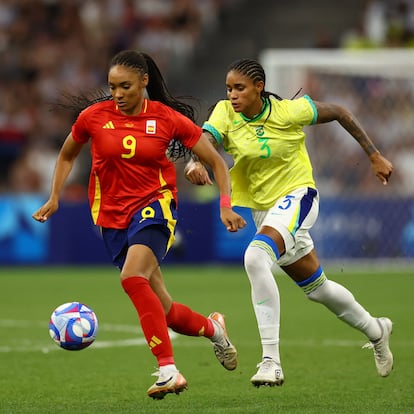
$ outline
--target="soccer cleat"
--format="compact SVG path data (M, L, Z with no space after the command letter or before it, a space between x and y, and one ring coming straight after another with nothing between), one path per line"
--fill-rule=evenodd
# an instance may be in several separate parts
M160 400L164 398L166 394L171 393L179 394L183 391L188 388L186 379L177 371L171 371L163 375L158 371L151 375L157 376L158 374L158 379L147 391L148 396L154 399Z
M264 357L263 360L256 366L259 368L256 374L252 376L250 380L252 384L256 387L265 386L281 386L284 382L284 377L282 369L279 363L268 357Z
M232 370L236 369L238 361L237 349L233 346L228 337L225 324L224 317L223 315L217 312L213 312L208 317L218 329L220 333L220 337L217 339L214 335L211 339L214 350L216 357L223 367L228 370Z
M380 339L376 341L371 341L364 345L363 348L373 349L376 367L378 372L380 376L384 377L388 376L391 372L393 368L393 355L390 350L389 345L389 341L392 330L393 325L391 320L387 318L384 317L376 319L382 330L382 335Z

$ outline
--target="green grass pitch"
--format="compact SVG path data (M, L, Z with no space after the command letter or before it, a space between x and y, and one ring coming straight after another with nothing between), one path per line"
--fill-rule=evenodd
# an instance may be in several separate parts
M164 400L155 401L147 397L146 391L156 378L150 375L155 371L156 362L146 345L134 310L119 283L117 269L109 267L0 267L0 413L15 414L80 413L84 414L125 413L211 414L284 413L316 414L349 413L414 413L414 347L413 310L414 275L407 270L355 271L328 270L328 277L350 288L354 295L373 315L390 317L395 322L391 345L395 360L394 370L388 378L381 378L376 373L372 351L360 347L366 342L363 336L337 319L321 306L305 299L303 293L283 274L276 274L282 301L281 334L281 354L286 383L281 387L255 389L249 382L261 357L258 334L250 301L250 288L242 266L206 266L189 267L166 265L163 270L167 285L175 300L186 304L206 315L213 311L225 313L229 335L239 351L239 367L234 371L228 372L217 363L210 342L204 338L173 336L176 364L188 381L189 389L179 395L167 395ZM98 337L93 346L81 351L68 351L58 348L48 336L48 318L55 307L67 301L81 301L93 308L98 315L100 326Z

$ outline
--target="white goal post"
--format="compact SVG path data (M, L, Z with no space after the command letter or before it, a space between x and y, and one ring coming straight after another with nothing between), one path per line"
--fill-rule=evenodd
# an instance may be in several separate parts
M353 50L331 49L263 49L259 55L259 59L266 72L267 79L266 83L269 90L285 90L286 86L302 84L304 70L309 69L322 70L327 72L340 73L346 75L355 75L377 76L408 79L414 82L414 50L406 49L375 49Z

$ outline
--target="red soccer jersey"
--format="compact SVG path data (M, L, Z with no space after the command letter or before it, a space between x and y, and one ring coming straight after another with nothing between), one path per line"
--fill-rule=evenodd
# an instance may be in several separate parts
M96 103L82 111L72 128L73 139L80 143L86 143L90 138L92 161L88 194L93 219L96 224L103 227L120 229L128 227L131 218L138 209L161 197L168 191L176 200L176 173L174 164L166 158L166 151L172 138L179 139L187 148L192 148L200 138L202 130L186 117L160 102L145 99L141 113L135 116L122 115L112 100Z

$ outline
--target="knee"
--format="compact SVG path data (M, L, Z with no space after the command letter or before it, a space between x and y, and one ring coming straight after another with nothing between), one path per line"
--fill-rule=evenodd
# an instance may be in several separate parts
M249 246L245 251L244 256L244 265L245 269L247 272L248 273L254 269L255 269L257 265L255 256L252 252L252 250Z
M136 276L138 275L133 275L133 274L124 270L121 270L120 275L121 284L124 280L125 280L132 277Z
M326 296L331 294L330 284L321 266L318 267L318 268L311 276L304 280L296 283L304 292L307 298L315 302L320 302Z
M271 266L271 262L270 262L269 258L264 251L256 247L249 246L246 250L244 256L244 266L246 271L248 275L262 274L264 270L265 270Z
M306 292L306 297L310 300L317 303L324 303L325 301L330 299L333 295L332 289L331 288L330 281L326 279L321 285L316 287L312 290L307 293Z
M245 252L244 259L244 265L247 273L252 273L259 272L266 269L270 269L277 261L280 257L278 249L275 242L269 237L261 234L257 234L250 243Z

